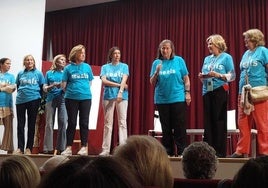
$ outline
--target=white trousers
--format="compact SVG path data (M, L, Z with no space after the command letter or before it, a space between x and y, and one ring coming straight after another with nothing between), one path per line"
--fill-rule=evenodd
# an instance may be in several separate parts
M123 100L119 103L115 100L103 100L104 116L104 130L103 135L102 152L105 152L110 153L112 134L113 127L114 113L114 108L116 108L118 121L119 133L119 145L124 144L127 138L127 121L126 123L127 113L128 102L127 100Z

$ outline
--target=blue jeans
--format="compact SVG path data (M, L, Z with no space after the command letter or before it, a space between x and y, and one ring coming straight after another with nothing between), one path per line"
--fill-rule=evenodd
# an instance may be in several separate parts
M56 97L51 101L46 103L46 123L44 139L44 151L52 151L53 149L53 134L55 118L56 111L57 109L57 117L58 129L57 136L56 149L60 151L64 151L66 144L66 130L67 118L67 114L64 97L65 96L61 95Z

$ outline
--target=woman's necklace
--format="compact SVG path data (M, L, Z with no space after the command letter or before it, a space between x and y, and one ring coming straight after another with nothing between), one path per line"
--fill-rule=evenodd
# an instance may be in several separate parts
M212 55L212 56L208 69L210 70L208 71L213 71L215 67L216 63L219 58L221 54L220 52L218 55Z

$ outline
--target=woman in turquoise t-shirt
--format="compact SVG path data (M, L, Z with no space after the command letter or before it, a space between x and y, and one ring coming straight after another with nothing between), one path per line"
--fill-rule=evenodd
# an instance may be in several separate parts
M172 156L175 155L181 155L183 151L186 146L186 125L185 121L186 113L186 104L190 105L191 100L190 91L190 81L187 68L185 62L182 57L175 55L175 48L173 42L169 40L163 40L159 45L157 59L153 62L150 75L150 81L155 87L154 98L154 102L156 105L159 112L159 116L161 124L162 130L162 143L166 149L168 155ZM175 153L174 148L174 140L177 147L177 153Z
M72 155L72 146L75 134L77 121L77 116L79 111L79 123L81 143L81 147L77 154L80 155L88 155L88 136L89 114L90 112L92 95L90 87L93 79L93 75L92 70L89 64L85 63L85 47L82 45L78 45L73 47L69 55L70 64L65 67L64 69L62 81L62 87L65 92L65 103L67 111L68 117L68 124L66 132L67 142L67 146L65 150L60 154L68 156L68 155Z
M16 79L17 89L16 103L17 119L18 124L17 128L18 142L18 149L14 152L17 154L23 153L27 154L31 154L32 148L33 148L35 129L36 118L38 113L38 109L40 105L41 99L41 95L42 87L44 83L44 77L41 71L37 70L35 65L35 61L32 55L26 55L23 61L23 66L24 64L25 69L19 72ZM26 119L26 111L27 113L28 130L27 139L26 149L24 152L25 142L25 133L24 131Z
M110 154L111 141L112 137L113 123L114 111L116 107L118 120L119 140L120 145L124 144L127 138L127 124L126 120L127 116L128 98L128 92L126 83L129 75L128 65L124 63L120 62L121 53L118 47L112 47L108 53L108 63L102 66L100 75L104 89L103 99L104 117L105 120L103 136L102 151L100 155L104 156Z
M63 54L59 54L54 57L52 65L50 70L46 72L45 81L43 88L44 92L47 92L45 111L46 109L46 122L44 138L44 142L43 153L46 154L53 154L61 153L65 149L66 145L66 135L67 117L67 113L65 104L64 93L61 87L62 78L63 74L63 70L66 64L66 56ZM55 151L53 153L53 137L55 117L57 111L57 121L58 127Z
M219 157L226 157L226 151L227 129L227 106L229 87L228 83L235 80L235 72L234 67L233 60L231 55L225 52L227 48L225 41L221 35L217 34L213 34L206 39L208 49L210 54L204 58L204 62L202 68L202 72L198 75L203 85L202 89L203 103L203 115L204 137L204 141L205 141L216 150L216 155Z
M15 90L16 86L15 83L15 79L14 75L9 73L8 71L10 70L11 64L11 60L7 58L1 58L0 61L0 119L1 125L4 125L4 131L2 141L2 145L1 143L0 149L3 150L7 151L7 153L12 153L14 149L13 142L13 119L14 115L13 110L13 101L12 94Z
M240 64L240 77L239 84L238 107L238 127L240 131L240 134L235 153L230 157L237 158L247 157L250 151L250 144L252 123L254 122L257 130L258 154L268 156L268 101L264 101L253 103L251 104L254 106L254 110L248 113L244 113L246 108L243 104L242 95L242 89L247 83L246 79L251 86L251 87L262 86L267 86L268 56L268 49L264 46L265 42L263 33L258 29L250 29L243 33L246 48L248 48L243 55Z

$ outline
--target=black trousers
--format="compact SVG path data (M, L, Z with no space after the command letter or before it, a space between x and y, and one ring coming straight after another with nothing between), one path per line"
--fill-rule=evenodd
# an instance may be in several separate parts
M226 153L227 131L227 103L228 91L225 91L223 87L219 87L213 91L209 92L203 96L203 100L204 122L204 141L206 142L216 150L216 155L219 157L226 157Z
M34 141L35 128L36 118L38 113L38 109L40 105L40 99L35 100L24 103L16 105L17 119L17 128L18 144L18 148L23 152L24 152L25 142L25 134L24 132L26 120L26 111L27 113L28 128L27 141L26 148L32 150Z
M77 117L79 111L79 123L80 133L81 145L83 146L87 146L88 140L88 134L89 116L91 105L91 99L85 100L81 100L65 99L65 103L68 117L68 124L66 132L67 142L67 146L72 146L75 134L77 122Z
M158 111L162 129L162 143L166 150L168 155L172 155L171 156L175 154L174 147L174 143L176 144L177 150L177 155L181 155L183 151L186 146L186 125L185 121L186 117L185 118L186 112L186 106L185 102L175 102L177 103L165 104L157 104Z

